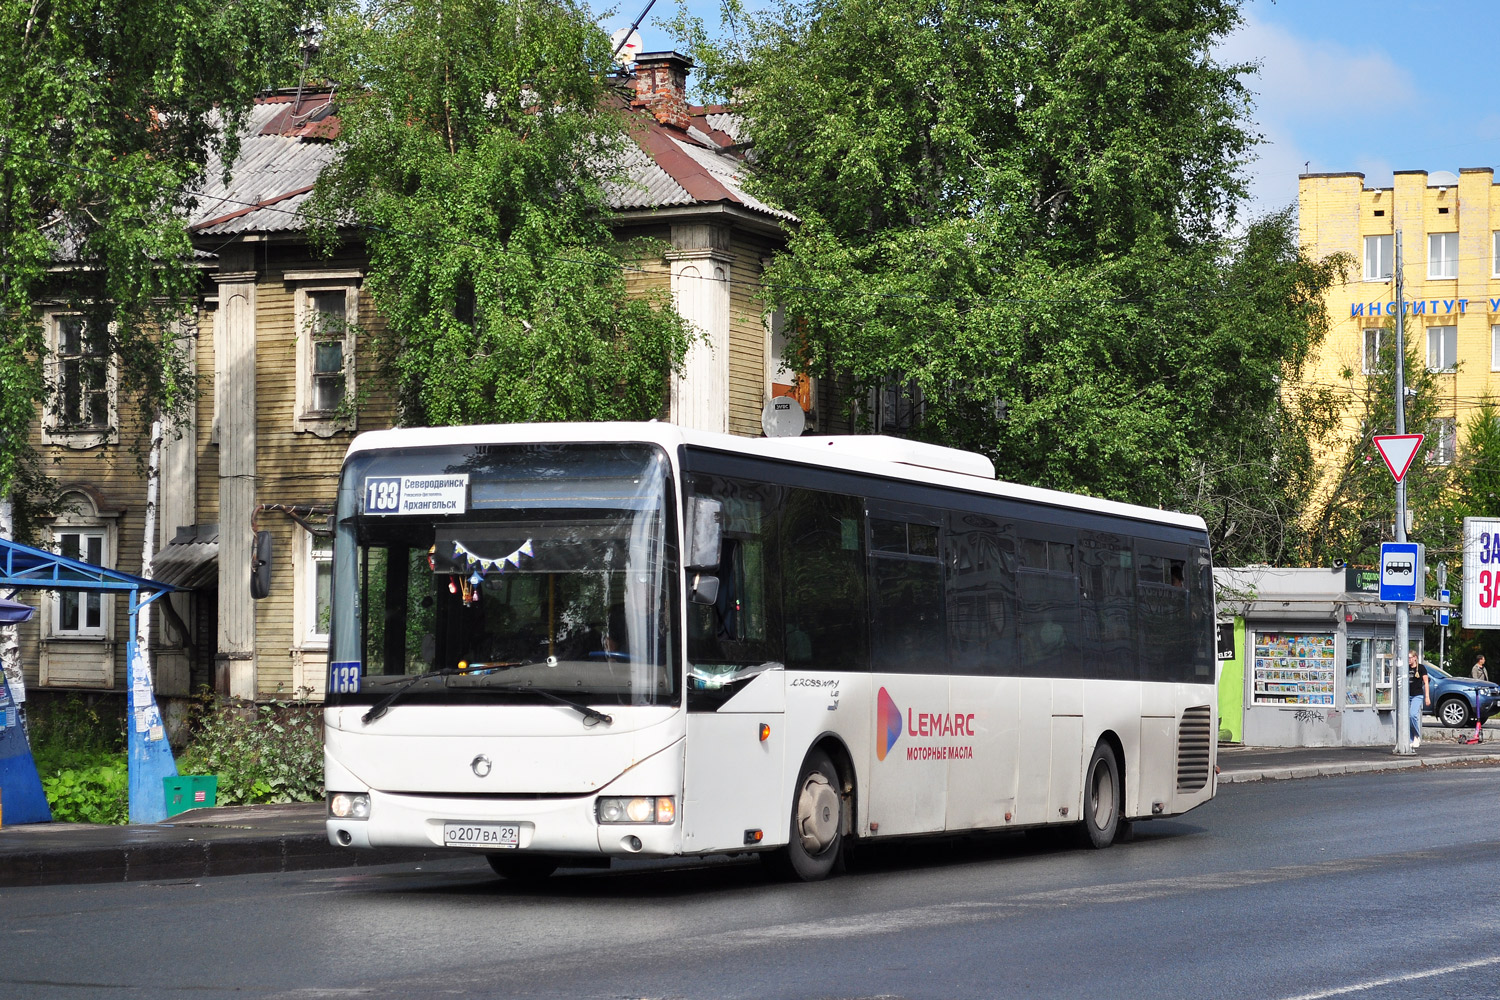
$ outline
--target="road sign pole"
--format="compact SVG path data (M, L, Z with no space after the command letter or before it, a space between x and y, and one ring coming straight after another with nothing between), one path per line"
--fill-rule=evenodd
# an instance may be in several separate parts
M1393 672L1392 700L1396 734L1394 753L1401 755L1413 754L1407 717L1409 710L1407 666L1409 642L1408 603L1398 601L1396 609L1395 634L1395 668ZM1395 343L1395 435L1406 435L1405 414L1404 358L1406 345L1401 232L1398 228L1394 235L1393 267L1395 288L1394 319L1396 332ZM1398 543L1406 543L1406 487L1403 474L1396 482L1396 507L1395 538Z

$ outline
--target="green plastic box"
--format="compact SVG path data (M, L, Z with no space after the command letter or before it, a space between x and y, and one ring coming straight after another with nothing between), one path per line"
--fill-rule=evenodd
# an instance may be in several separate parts
M213 807L216 803L217 775L181 775L163 778L167 816L170 817L191 809Z

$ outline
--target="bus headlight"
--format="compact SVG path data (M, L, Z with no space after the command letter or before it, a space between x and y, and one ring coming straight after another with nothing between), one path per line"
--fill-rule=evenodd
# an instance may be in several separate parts
M602 797L597 800L596 816L599 824L672 824L675 820L675 799L671 797Z
M364 820L369 818L370 812L370 798L368 794L336 793L329 797L329 812L334 818Z

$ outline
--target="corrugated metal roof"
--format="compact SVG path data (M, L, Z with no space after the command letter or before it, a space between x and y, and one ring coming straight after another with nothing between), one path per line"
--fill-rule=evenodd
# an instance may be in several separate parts
M224 184L222 162L211 159L188 222L196 233L207 236L295 232L306 228L298 213L324 167L333 161L337 151L330 140L340 128L327 94L305 95L296 116L290 114L293 98L284 94L258 101L250 113L229 183ZM792 220L796 217L747 194L743 185L745 162L736 152L725 152L722 144L740 134L735 116L716 108L711 114L698 108L689 133L660 124L649 113L641 112L612 169L621 170L623 178L605 183L606 203L616 211L730 202L777 219Z
M795 220L794 214L773 207L747 193L743 185L744 162L736 157L708 150L701 147L681 140L673 136L671 140L690 157L703 167L741 203L746 207L785 220Z
M267 126L286 119L287 102L259 101L252 110L228 184L223 183L223 162L215 158L209 162L202 188L195 194L198 203L190 215L189 226L199 232L212 235L257 232L282 232L305 228L296 213L323 168L335 158L331 142L277 133L261 134ZM310 111L327 102L325 97L315 102L308 101ZM298 131L304 131L301 123L288 123Z

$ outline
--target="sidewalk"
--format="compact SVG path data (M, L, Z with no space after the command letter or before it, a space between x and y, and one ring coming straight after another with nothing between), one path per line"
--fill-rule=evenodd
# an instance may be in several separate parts
M358 852L329 844L325 831L326 804L319 802L276 805L240 806L190 810L158 824L116 826L63 823L32 824L0 827L0 887L188 878L374 865L449 856L451 852L395 849Z
M440 849L356 851L328 844L324 828L325 804L319 802L190 810L160 824L119 826L55 823L0 827L0 887L154 880L364 866L453 857L453 852ZM1391 747L1277 748L1226 746L1219 747L1220 784L1441 766L1500 765L1500 726L1486 727L1484 744L1466 745L1460 741L1473 733L1426 726L1421 748L1412 756L1397 757Z

